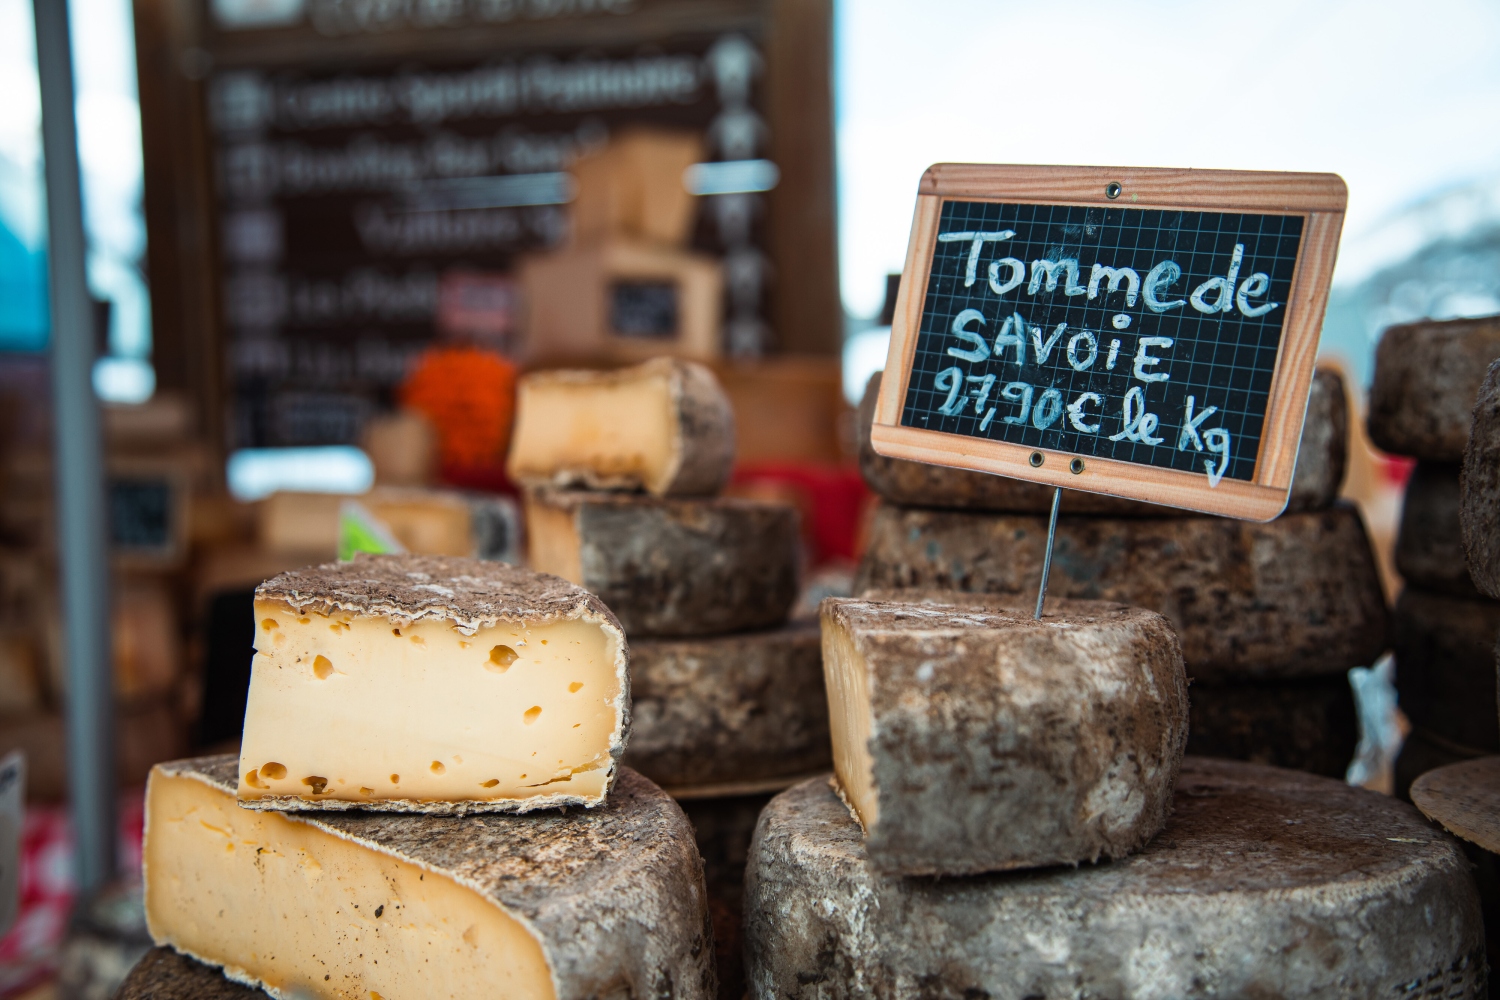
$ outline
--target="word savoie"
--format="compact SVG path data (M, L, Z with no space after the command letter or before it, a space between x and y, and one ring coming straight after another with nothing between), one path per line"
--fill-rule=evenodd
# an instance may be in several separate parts
M989 262L986 273L988 287L997 297L1024 286L1027 295L1061 292L1066 296L1085 296L1091 301L1102 295L1121 294L1131 308L1141 299L1152 312L1163 313L1188 306L1203 314L1228 313L1237 309L1246 318L1262 317L1280 306L1280 302L1252 302L1270 291L1270 275L1258 271L1239 281L1245 245L1236 243L1226 273L1209 278L1193 289L1186 299L1173 297L1173 288L1183 277L1182 267L1169 258L1156 263L1143 279L1132 267L1116 267L1097 262L1092 265L1087 285L1080 284L1080 264L1077 257L1032 260L1029 264L1011 255ZM939 243L968 242L970 247L965 266L964 287L972 287L978 279L980 258L987 244L1008 241L1016 235L1016 231L958 231L938 234Z

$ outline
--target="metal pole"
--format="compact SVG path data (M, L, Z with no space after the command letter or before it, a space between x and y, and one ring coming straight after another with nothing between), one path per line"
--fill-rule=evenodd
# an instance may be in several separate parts
M1044 604L1047 590L1062 492L1062 487L1055 487L1051 508L1046 545L1039 589L1034 616L1034 619L1039 620L1043 617Z
M33 0L40 88L49 228L50 327L56 509L67 664L67 760L79 890L85 896L113 878L115 863L115 819L112 691L109 639L108 567L99 407L90 382L96 349L93 312L85 275L86 246L83 225L67 0Z

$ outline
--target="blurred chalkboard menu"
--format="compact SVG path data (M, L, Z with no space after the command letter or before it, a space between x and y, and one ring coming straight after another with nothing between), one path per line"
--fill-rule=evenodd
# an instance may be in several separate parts
M224 334L221 356L230 447L353 442L368 414L388 403L411 358L446 327L482 319L470 332L506 350L518 317L511 276L520 254L556 246L568 233L572 162L627 126L644 125L696 131L713 161L762 161L772 155L765 80L768 4L711 0L464 0L364 3L318 0L211 0L201 10L201 57L219 312ZM766 193L733 191L700 198L693 246L726 258L726 327L730 353L755 354L766 344L771 254L766 238ZM660 288L621 288L615 291L613 309L634 335L650 337L675 319L675 301Z

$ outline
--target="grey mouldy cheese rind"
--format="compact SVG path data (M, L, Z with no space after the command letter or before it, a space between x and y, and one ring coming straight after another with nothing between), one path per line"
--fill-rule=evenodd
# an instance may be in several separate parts
M1460 518L1460 466L1449 463L1419 462L1412 472L1405 489L1395 552L1396 568L1405 582L1420 588L1461 597L1480 597L1471 578L1462 540Z
M115 995L114 1000L256 1000L265 996L261 991L226 978L218 968L198 962L166 947L159 947L148 951L132 969Z
M717 786L722 793L785 784L830 767L828 715L822 665L820 632L816 622L798 621L776 629L698 638L636 639L630 645L634 727L623 762L672 791L686 790L703 794Z
M1187 753L1194 755L1235 759L1305 771L1343 779L1358 744L1358 724L1353 690L1345 673L1320 676L1299 678L1193 683L1190 689L1190 720Z
M1053 487L997 475L880 456L870 443L870 430L882 376L879 372L868 383L858 413L858 451L861 474L870 489L888 502L906 506L1018 513L1045 513L1051 510ZM1325 509L1336 501L1346 468L1348 432L1347 400L1342 377L1330 368L1315 371L1286 513ZM1155 517L1193 516L1193 511L1076 490L1065 493L1063 508L1070 514Z
M1392 619L1392 646L1396 660L1396 686L1401 707L1413 726L1442 743L1475 755L1500 752L1500 722L1497 718L1496 645L1500 635L1500 602L1483 598L1463 599L1407 587L1397 600Z
M675 802L648 780L625 768L607 803L598 809L458 817L363 812L291 814L242 810L234 802L236 758L226 755L157 765L148 787L144 867L146 915L152 938L284 999L306 991L338 996L497 995L578 1000L616 995L712 998L716 992L712 941L702 871L691 826Z
M531 565L578 583L608 604L630 637L707 635L772 627L784 622L797 594L800 547L800 515L790 504L735 498L657 498L641 495L539 489L528 493L526 502Z
M735 455L735 424L732 406L713 372L701 364L680 359L658 358L635 366L611 371L563 370L536 372L523 377L518 387L517 424L507 469L513 480L528 487L576 487L610 490L643 490L657 496L705 496L717 493L730 478Z
M825 1000L935 996L1023 1000L1034 997L1299 997L1320 1000L1348 997L1427 996L1474 1000L1485 995L1484 938L1478 897L1465 855L1451 837L1432 827L1409 805L1329 779L1243 763L1187 758L1178 780L1173 813L1165 830L1140 853L1110 864L939 880L884 877L871 867L860 830L825 780L813 779L776 797L761 815L747 868L745 921L748 992L756 1000Z
M334 811L356 809L435 814L517 812L571 805L598 806L608 796L629 732L630 698L627 643L621 623L600 598L561 578L496 562L453 557L360 554L354 560L283 572L255 590L255 653L244 718L239 799L250 809Z
M1491 598L1500 599L1500 360L1490 365L1476 400L1472 416L1471 432L1464 456L1461 492L1461 528L1471 579L1478 589Z
M1390 327L1382 335L1376 349L1375 367L1369 402L1368 427L1371 440L1381 450L1426 461L1458 463L1463 460L1476 397L1486 371L1500 355L1500 316L1437 322L1426 321Z
M1121 602L1166 615L1177 632L1189 677L1201 682L1336 674L1374 661L1386 647L1387 611L1374 556L1361 519L1355 508L1341 503L1326 511L1286 515L1264 524L1223 518L1060 518L1048 595ZM1044 517L909 509L880 504L872 518L867 547L855 580L856 596L877 589L947 589L1035 598L1048 533Z
M928 594L922 601L892 602L829 598L820 606L835 767L842 793L866 831L869 862L882 871L910 874L963 874L1122 857L1141 848L1164 824L1187 733L1187 690L1177 641L1164 617L1148 611L1100 602L1055 602L1043 619L969 595Z

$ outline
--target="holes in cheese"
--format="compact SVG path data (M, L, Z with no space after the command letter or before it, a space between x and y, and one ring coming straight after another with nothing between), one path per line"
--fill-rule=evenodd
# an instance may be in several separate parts
M531 486L579 484L599 489L643 489L655 495L703 495L717 492L729 474L734 452L733 414L728 400L711 371L699 364L669 359L659 359L615 372L559 371L532 374L522 379L518 387L516 427L507 464L513 479Z
M277 762L272 761L261 765L259 769L260 775L266 779L271 780L279 780L286 777L287 771L285 766Z
M596 805L604 799L622 746L627 688L622 634L596 598L553 579L494 563L387 556L388 566L372 568L368 559L305 572L323 577L347 572L354 580L328 582L340 603L332 617L312 609L307 626L298 624L283 600L260 594L255 620L274 616L283 624L273 633L259 632L242 743L243 764L239 795L252 808L336 808L345 801L376 809L416 800L424 811L515 811L567 804ZM484 607L535 608L510 620L436 617L424 611L424 601L458 602L460 589L484 583L487 577L502 577L516 592L485 596ZM381 613L360 614L346 595L369 580L379 580L382 594L414 590L410 604L381 606ZM536 786L517 777L519 765L536 755L561 762L556 787ZM424 570L434 561L452 570L445 577ZM301 777L329 776L316 790ZM548 598L550 605L528 597L525 586ZM299 580L298 595L319 589ZM274 773L261 763L269 758L283 769Z

